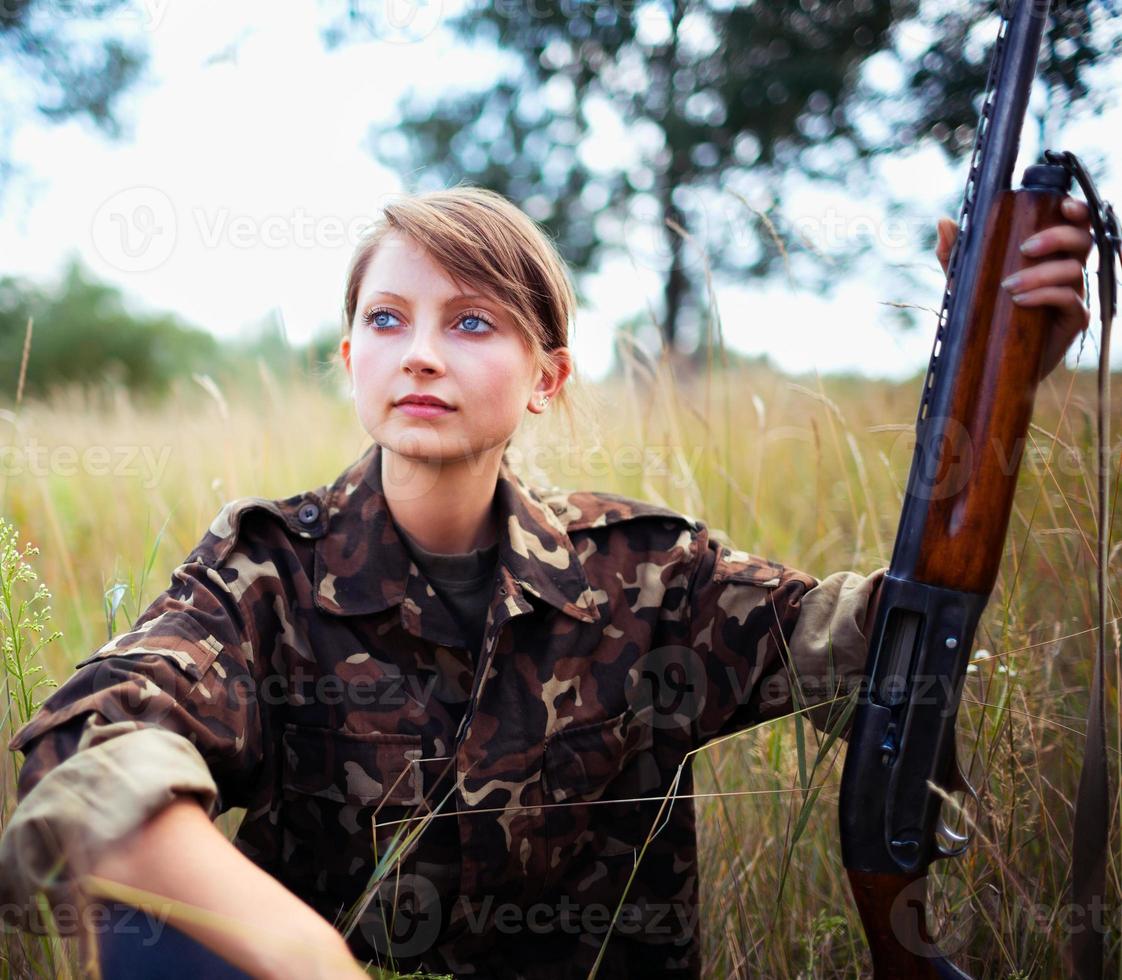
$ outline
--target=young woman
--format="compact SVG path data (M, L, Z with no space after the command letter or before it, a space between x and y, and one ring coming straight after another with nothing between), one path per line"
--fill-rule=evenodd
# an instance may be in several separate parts
M7 919L33 929L31 894L43 888L56 908L78 901L85 872L173 900L166 939L100 929L107 974L124 958L133 977L155 948L156 971L165 978L201 969L180 956L221 954L203 972L216 977L223 960L256 977L361 976L351 957L466 977L586 976L603 948L600 976L696 977L700 973L697 860L688 753L714 738L813 703L815 724L828 727L838 684L859 677L865 658L865 623L880 574L837 573L822 580L724 545L691 516L614 494L527 486L505 452L524 416L566 405L573 295L562 260L532 221L502 197L462 187L400 200L388 207L354 257L346 285L342 357L371 448L329 484L284 499L244 498L229 503L135 625L86 658L10 744L25 754L17 808L0 841ZM1088 239L1085 208L1072 202L1066 224L1035 236L1037 263L1014 287L1024 305L1052 305L1058 312L1049 370L1087 321L1080 297ZM232 846L210 821L233 805L247 810ZM659 802L671 789L684 797L660 815ZM940 228L940 254L945 262L953 226Z

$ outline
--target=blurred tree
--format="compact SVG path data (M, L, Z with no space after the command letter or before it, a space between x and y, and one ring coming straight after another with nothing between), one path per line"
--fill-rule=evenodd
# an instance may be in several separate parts
M341 333L338 327L325 327L308 340L301 351L302 360L308 371L315 376L323 379L328 383L338 386L346 384L346 374L338 351Z
M546 226L577 273L595 268L608 250L621 250L658 273L663 282L662 339L671 351L691 338L702 352L702 262L739 279L760 275L814 245L783 221L778 208L782 183L793 174L853 183L869 177L869 158L934 139L952 159L969 150L996 26L995 5L938 0L784 0L750 3L685 0L470 0L468 8L446 24L462 39L496 49L492 61L480 60L482 76L511 55L519 68L482 88L461 87L432 103L410 95L395 112L393 124L372 131L372 150L381 160L413 178L416 190L467 182L487 186L509 197ZM1088 69L1119 51L1118 37L1103 26L1109 0L1070 0L1058 7L1042 57L1042 76L1071 105L1092 102ZM380 4L362 0L336 0L347 4L324 34L329 45L386 32ZM826 289L839 270L816 264ZM593 133L616 134L609 145L598 145Z
M0 278L0 398L9 401L15 397L28 319L34 320L24 395L48 396L52 387L73 384L86 385L121 384L133 391L157 395L165 391L172 378L195 371L214 372L215 364L224 361L220 344L212 334L186 327L169 314L135 314L126 309L118 290L92 280L73 259L56 289L46 289L12 277Z
M116 104L120 96L138 77L146 62L146 53L138 44L125 42L115 33L132 25L140 25L145 12L125 0L1 0L0 13L0 111L8 139L18 125L34 114L55 122L84 116L110 137L119 137L121 130ZM9 183L14 169L6 149L0 145L0 199Z
M303 343L295 344L289 341L280 310L273 309L256 323L245 327L238 337L223 343L224 354L228 363L224 369L235 377L238 383L244 383L247 373L259 373L263 366L277 378L303 377L316 380L329 390L338 390L345 381L345 371L336 356L341 332L337 327L323 326Z

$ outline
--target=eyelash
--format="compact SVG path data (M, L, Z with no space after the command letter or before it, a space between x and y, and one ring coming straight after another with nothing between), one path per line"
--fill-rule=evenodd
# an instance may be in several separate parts
M470 317L485 323L489 329L485 331L461 331L469 335L482 335L496 330L496 325L488 315L478 310L468 310L459 315L458 323ZM378 307L363 313L361 319L367 325L373 325L374 317L381 313L385 313L397 317L396 313L390 309L383 307ZM377 328L381 331L391 328Z

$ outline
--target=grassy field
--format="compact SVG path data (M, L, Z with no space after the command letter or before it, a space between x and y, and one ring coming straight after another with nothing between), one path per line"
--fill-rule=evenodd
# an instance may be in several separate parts
M960 756L981 796L976 843L964 858L936 871L933 914L957 963L978 977L1052 977L1063 975L1061 953L1074 923L1065 907L1072 807L1081 756L1094 635L1093 376L1060 371L1041 389L999 580L980 629L959 723ZM40 550L27 560L52 595L49 626L63 635L34 655L49 677L64 679L75 662L127 625L159 593L224 501L242 495L283 496L330 481L367 443L349 402L326 385L298 375L279 379L264 370L236 385L183 384L163 405L135 406L123 391L95 398L65 393L48 404L23 402L0 413L0 445L9 447L0 481L0 514ZM528 428L512 454L528 481L618 492L670 505L706 521L738 546L821 576L845 568L867 573L888 563L910 455L919 383L894 384L845 379L785 378L761 368L715 369L675 380L663 366L633 360L625 376L588 390L595 415L577 446L555 422ZM850 899L837 845L836 810L842 744L821 753L811 726L790 717L727 740L696 757L698 802L706 976L851 977L868 970L863 935ZM80 976L73 944L4 934L0 976ZM1119 976L1119 849L1112 845L1108 864L1107 975ZM1114 785L1119 776L1116 658L1110 668L1109 749ZM9 657L9 706L5 742L27 711ZM3 760L3 816L14 807L15 756ZM232 837L241 812L219 818ZM1108 646L1119 649L1117 623ZM30 596L33 582L14 586Z

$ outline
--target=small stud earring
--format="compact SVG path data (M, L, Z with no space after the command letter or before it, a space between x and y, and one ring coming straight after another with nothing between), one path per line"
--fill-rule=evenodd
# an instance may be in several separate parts
M539 403L539 406L544 409L548 402L550 396L541 396Z

